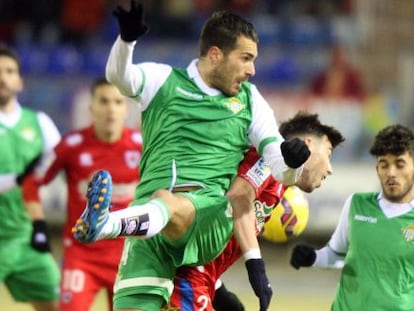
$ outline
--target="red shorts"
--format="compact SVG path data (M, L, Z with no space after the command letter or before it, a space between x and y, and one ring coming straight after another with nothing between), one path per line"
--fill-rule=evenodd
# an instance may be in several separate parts
M60 303L59 311L82 311L89 310L94 300L97 293L104 287L108 295L108 305L112 311L113 287L117 273L121 254L123 241L120 240L119 246L111 247L101 249L91 248L88 252L83 245L82 248L75 246L65 249L63 258ZM115 246L112 242L110 246Z
M232 237L224 250L214 261L204 266L192 267L180 267L177 271L174 283L174 290L170 302L170 306L171 310L175 310L173 308L184 311L200 310L211 311L213 310L212 302L214 298L216 282L225 271L235 262L240 258L241 252L237 242L234 236Z

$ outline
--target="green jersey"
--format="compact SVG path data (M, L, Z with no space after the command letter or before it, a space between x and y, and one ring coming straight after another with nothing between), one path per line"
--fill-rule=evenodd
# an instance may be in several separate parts
M141 180L136 192L136 198L152 194L155 190L163 188L167 189L176 185L191 184L199 184L215 187L219 190L225 191L236 174L238 166L249 145L247 135L252 116L250 84L246 82L242 84L241 90L237 96L227 96L223 94L213 96L203 93L189 76L186 70L174 68L166 80L142 114L142 130L144 146L144 151L140 164Z
M7 127L0 123L0 174L6 174L11 173L18 174L22 173L27 165L37 156L43 151L43 139L36 112L26 109L22 109L20 120L12 127ZM32 228L27 212L24 207L21 191L20 187L15 187L7 191L0 193L0 238L20 237L23 239L29 239Z
M414 306L414 209L400 216L388 218L381 209L378 202L378 193L359 193L352 196L348 219L349 245L341 278L336 297L331 310L349 311L362 310L389 311L412 311Z

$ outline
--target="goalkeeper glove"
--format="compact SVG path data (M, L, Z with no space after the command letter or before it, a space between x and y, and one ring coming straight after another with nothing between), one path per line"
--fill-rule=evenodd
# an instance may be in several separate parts
M245 265L247 269L248 273L249 280L254 292L259 299L260 303L260 311L264 311L268 309L273 293L270 283L266 274L264 262L262 258L258 258L254 259L249 259L245 261Z
M290 263L295 269L299 269L301 267L309 267L313 265L316 259L316 253L314 249L314 248L304 245L298 245L294 247L291 257L290 262Z
M217 290L216 288L215 295L213 301L213 308L217 311L226 311L230 310L235 311L244 311L245 309L242 303L236 295L232 292L228 291L226 287L225 287L223 283Z
M281 152L285 162L290 168L297 168L301 166L310 156L310 152L308 147L303 140L298 138L294 138L288 141L283 141L281 145Z
M122 6L118 5L113 12L113 15L117 18L120 30L120 35L123 41L127 42L131 42L136 40L148 32L149 28L144 21L144 12L142 4L137 0L131 0L130 10L126 11Z
M40 252L50 252L51 248L50 247L49 234L48 236L47 223L43 220L35 220L32 224L33 227L31 239L31 244L32 248Z

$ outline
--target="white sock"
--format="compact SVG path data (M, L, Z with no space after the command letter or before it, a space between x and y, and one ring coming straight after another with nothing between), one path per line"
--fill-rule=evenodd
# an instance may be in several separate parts
M106 222L98 236L98 240L102 239L115 238L119 236L135 236L139 238L147 239L159 233L167 224L171 218L169 210L164 202L160 199L154 199L142 205L136 205L120 210L114 212L110 212L108 221Z

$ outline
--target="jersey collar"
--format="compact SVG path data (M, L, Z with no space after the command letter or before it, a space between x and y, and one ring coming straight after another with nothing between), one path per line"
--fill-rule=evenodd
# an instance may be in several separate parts
M7 127L11 127L15 126L20 119L22 109L20 104L16 101L14 110L9 113L6 113L0 112L0 123Z
M377 198L379 202L379 205L384 214L389 218L397 217L402 215L408 212L413 209L414 204L414 200L411 201L406 203L394 203L387 200L384 196L382 192L380 192Z
M198 88L206 94L212 96L216 96L222 94L218 89L212 88L207 85L202 78L200 74L196 65L197 65L198 59L197 59L192 60L192 61L187 68L187 72L189 76L194 82L198 87Z

